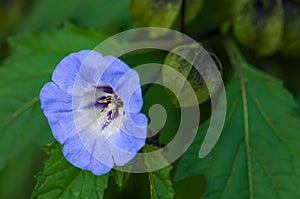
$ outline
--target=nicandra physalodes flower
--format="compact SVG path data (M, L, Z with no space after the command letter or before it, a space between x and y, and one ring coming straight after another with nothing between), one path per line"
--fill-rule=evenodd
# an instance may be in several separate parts
M115 165L122 166L129 162L144 145L147 132L147 119L145 115L140 113L143 103L138 73L130 68L123 62L117 58L112 56L103 56L99 53L91 50L82 50L82 51L68 55L57 66L53 73L52 78L53 82L49 82L45 84L40 93L41 106L52 130L53 135L58 142L63 144L62 151L67 160L74 165L79 168L92 171L94 174L99 175L106 173Z

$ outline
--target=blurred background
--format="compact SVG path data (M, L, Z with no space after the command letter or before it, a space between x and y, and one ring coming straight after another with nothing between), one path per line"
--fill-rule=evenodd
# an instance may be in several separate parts
M236 39L248 61L258 68L282 80L284 85L294 96L299 102L300 90L300 1L296 0L244 0L237 2L233 0L213 0L193 1L186 0L186 7L194 3L194 7L198 7L191 19L182 23L181 15L193 11L187 10L176 17L168 25L159 23L151 25L163 26L181 31L197 40L222 63L225 83L231 78L232 70L228 58L222 43L220 35L225 33L231 35ZM129 0L67 0L63 1L43 0L0 0L0 59L1 65L8 58L14 54L14 49L8 44L9 38L30 32L40 33L62 29L67 22L72 24L99 32L104 35L109 36L136 27L149 25L144 20L139 20L137 16L142 12L148 13L147 8L135 4ZM48 157L37 144L32 144L23 153L12 160L0 172L0 199L29 198L36 183L35 175L43 169L43 163ZM104 198L149 198L149 186L146 174L131 174L124 188L120 190L111 178ZM205 190L205 180L203 176L199 175L174 184L177 199L188 198L201 198ZM147 92L145 111L157 100L157 96L165 95L160 102L168 107L172 105L172 100L164 93L162 88L153 87ZM203 114L202 120L209 118L208 102L201 105ZM153 52L152 56L144 58L162 61L164 54L158 55ZM166 123L171 128L175 128L174 122L178 114L176 109L170 111L174 117L173 123ZM141 63L137 60L127 60L135 66ZM168 140L173 134L167 135L164 139ZM253 20L261 22L253 24ZM172 173L176 170L176 163Z

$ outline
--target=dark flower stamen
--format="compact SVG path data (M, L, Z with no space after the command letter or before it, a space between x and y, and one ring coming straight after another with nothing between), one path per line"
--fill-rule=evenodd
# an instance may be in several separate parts
M110 86L106 85L104 86L98 86L97 89L102 96L96 99L95 105L99 110L99 118L102 123L102 129L106 127L114 120L118 118L120 112L119 109L123 107L123 102L113 90ZM122 112L124 116L124 112L122 110Z

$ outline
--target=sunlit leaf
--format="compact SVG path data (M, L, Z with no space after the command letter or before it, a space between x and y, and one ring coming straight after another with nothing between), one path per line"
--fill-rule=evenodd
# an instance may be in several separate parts
M252 49L256 50L257 53L263 55L268 55L276 51L280 44L282 36L284 24L284 13L282 4L281 0L260 0L256 1L249 1L244 7L240 15L235 18L233 26L234 28L234 33L239 42L245 46Z
M197 155L205 133L209 125L208 121L199 128L197 137L190 148L184 155L180 161L176 175L176 180L184 179L197 174L203 173L207 181L207 190L204 198L295 198L299 198L300 170L298 169L300 165L300 118L294 111L297 106L292 96L287 90L283 88L282 83L276 79L255 69L245 61L235 46L229 45L228 49L232 63L238 70L229 84L226 91L228 104L227 117L224 129L217 144L211 153L203 159L199 159Z

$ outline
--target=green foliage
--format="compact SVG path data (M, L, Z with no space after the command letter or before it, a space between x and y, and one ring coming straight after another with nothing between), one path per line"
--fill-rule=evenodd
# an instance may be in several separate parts
M300 198L298 187L300 183L300 174L299 170L300 160L300 147L299 143L300 137L299 131L300 127L300 117L293 113L297 106L291 95L283 87L281 83L276 79L255 69L246 62L236 47L228 43L228 52L233 65L237 68L234 77L227 86L228 111L225 126L218 143L211 153L204 159L198 159L198 152L205 133L208 127L208 121L199 128L197 137L192 145L180 160L176 175L176 180L184 179L197 174L203 173L207 181L206 198Z
M108 181L110 173L100 176L96 176L88 171L81 170L75 167L68 162L63 155L59 144L55 143L46 146L46 152L50 155L50 159L46 161L44 171L41 172L37 177L38 182L35 188L33 193L32 198L39 198L37 199L46 198L44 199L53 198L96 198L101 199L107 186Z
M203 65L201 65L203 61L203 55L200 51L199 44L194 42L194 44L184 45L176 48L172 50L172 52L167 55L163 64L171 67L177 71L176 75L169 75L170 71L163 68L162 72L162 76L164 85L168 88L174 88L174 92L178 97L174 103L176 104L178 100L182 106L194 106L202 103L209 99L210 95L202 76L201 75L206 75L206 77L210 82L206 82L217 87L211 67ZM200 64L198 68L203 74L200 75L194 66L183 58L175 53L179 53L188 57L192 60L194 60L193 64ZM195 93L197 97L198 101L196 101L192 98L186 96L192 96L193 93ZM189 89L191 85L193 89ZM170 86L174 84L176 86Z
M174 198L174 194L175 194L170 176L170 172L173 167L169 165L166 167L156 171L150 172L148 174L150 185L150 193L151 199L169 199ZM145 159L145 163L149 170L152 170L151 167L152 164L156 164L159 162L164 162L166 161L162 156L158 155L154 156L156 157L151 156L151 158ZM143 152L145 153L154 151L158 149L157 147L147 145L143 148Z
M35 176L38 171L39 173L40 168L43 164L43 158L44 152L41 151L38 146L31 146L24 151L20 157L14 159L7 164L4 169L0 171L0 198L4 199L25 198L29 198L36 183L36 181L33 176Z
M2 169L8 160L18 155L28 146L32 143L44 144L53 141L50 129L40 107L39 98L39 92L43 84L51 80L51 74L54 68L63 57L72 52L94 47L104 37L92 31L85 30L68 25L66 28L56 32L49 32L42 34L24 34L9 40L15 52L13 56L6 60L4 64L0 67L0 85L1 89L0 96L0 164L0 169Z
M88 171L81 170L68 163L62 154L60 144L46 145L46 150L50 157L45 163L44 170L37 175L38 181L31 198L149 198L149 181L151 198L167 199L198 198L204 194L204 198L300 198L298 187L300 183L300 98L298 84L300 41L300 3L295 0L248 0L232 1L216 0L212 1L196 0L88 0L84 1L76 0L59 1L45 0L0 1L0 58L10 55L5 61L1 60L0 77L0 198L13 198L28 197L35 182L33 175L40 169L45 154L37 149L42 145L53 142L50 129L40 108L39 93L44 83L51 81L51 74L58 62L69 53L85 49L92 49L107 37L98 32L115 33L137 26L155 26L179 30L203 43L204 47L218 56L225 67L220 69L225 78L228 107L225 126L218 142L211 152L204 159L199 159L199 151L209 125L209 120L199 127L197 136L191 146L179 161L174 173L172 164L160 170L143 174L132 174L114 170L105 175L97 176ZM160 132L159 136L148 139L147 143L162 146L169 143L174 137L180 124L180 110L176 105L184 98L187 105L191 105L186 83L175 76L163 75L167 71L162 71L162 79L165 84L178 84L178 100L170 91L158 85L151 85L144 95L143 112L148 113L153 105L160 104L164 107L167 114L166 122L163 127L152 128L153 133ZM202 78L189 63L180 57L164 51L145 49L124 54L120 58L132 67L147 63L164 63L172 67L186 77L193 87L201 106L201 121L211 115L208 91ZM101 52L107 54L130 46L135 37L119 41ZM242 47L249 64L231 41L225 41L226 53L219 40L233 34ZM150 38L161 36L159 40L150 40L163 46L170 44L165 41L163 32L151 32ZM158 155L144 161L151 171L151 165L166 161L162 156ZM257 64L257 68L282 79L295 98L283 87L280 81L257 69L249 63ZM152 80L156 74L154 70L152 74L140 74L141 80ZM191 44L179 47L175 51L186 51L195 47ZM145 153L157 150L157 147L147 145L142 149ZM9 47L4 41L6 36L15 33L20 35L8 38ZM94 29L81 28L68 23L76 24ZM197 54L189 54L197 60ZM150 124L158 118L151 118ZM172 177L179 183L172 183ZM110 191L104 194L106 187ZM230 65L227 54L234 70Z
M240 43L249 48L255 49L258 54L268 55L276 51L280 44L283 30L284 18L284 13L282 4L282 0L262 0L260 1L249 1L244 7L243 11L240 15L236 17L233 24L235 36L236 36Z
M63 22L67 21L71 21L85 26L101 28L102 32L103 30L112 29L121 30L132 25L129 19L128 7L131 0L114 1L114 0L87 0L83 1L79 0L54 1L50 0L40 0L35 3L29 15L20 25L19 29L23 30L52 29L57 28L62 25Z
M298 109L297 109L300 117L300 96L298 96L296 100L298 105Z

